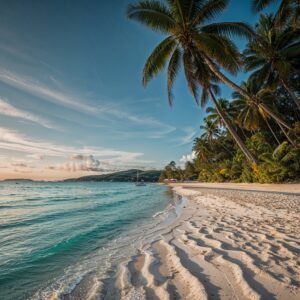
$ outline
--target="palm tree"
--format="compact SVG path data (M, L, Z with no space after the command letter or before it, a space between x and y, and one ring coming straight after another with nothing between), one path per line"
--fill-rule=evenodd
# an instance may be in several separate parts
M208 162L211 154L210 152L211 152L208 146L207 145L206 141L200 138L196 138L194 142L193 148L193 152L194 150L196 154L198 159L203 162Z
M218 79L226 83L233 88L243 93L243 90L219 71L220 66L234 75L239 69L241 62L238 50L232 42L227 36L234 34L242 36L249 37L253 35L251 28L243 23L237 22L226 22L206 24L226 8L228 4L228 0L166 0L166 5L159 1L152 0L150 1L141 1L128 7L128 17L137 21L156 31L159 31L168 35L153 51L147 60L143 72L143 84L145 85L155 76L163 70L168 61L168 97L170 105L173 101L172 90L174 82L182 63L189 88L198 104L198 85L202 86L202 97L201 102L204 104L207 98L210 97L221 117L236 141L246 156L251 161L256 162L256 160L236 133L232 127L225 113L221 110L215 97L217 91L217 87L214 82Z
M274 25L277 26L281 27L282 26L286 26L290 27L294 30L300 29L300 1L298 0L282 0L274 19ZM277 2L277 0L252 0L252 9L254 12L258 12L262 10L271 4Z
M200 137L205 140L210 144L212 143L213 139L219 137L220 135L220 130L217 124L206 118L204 120L204 125L201 125L200 128L201 129L203 130L203 134Z
M280 144L278 138L268 120L270 118L272 118L264 108L267 106L271 111L276 109L273 103L273 94L267 89L262 87L258 80L254 77L250 77L247 82L242 82L242 86L248 93L252 95L254 100L249 101L249 99L243 97L243 96L236 92L233 93L233 105L238 113L237 118L237 122L244 128L250 131L254 131L260 129L261 121L264 121L278 144ZM283 132L286 136L289 141L293 144L292 140L289 137L280 123L277 122Z
M207 107L206 112L208 115L207 114L207 119L215 123L220 127L224 127L226 126L217 111L216 108L212 107ZM232 109L233 109L230 102L228 100L221 98L219 98L218 101L220 107L229 117L232 121Z
M299 32L292 31L288 28L284 28L274 27L273 24L274 17L271 15L261 15L257 28L257 37L248 43L247 48L244 52L245 58L245 67L246 71L251 71L255 70L254 74L258 79L259 81L266 82L271 85L277 82L280 82L294 102L300 111L300 104L299 100L293 91L289 86L289 79L292 74L298 71L297 66L298 57L300 54L300 36ZM281 125L285 125L281 121Z

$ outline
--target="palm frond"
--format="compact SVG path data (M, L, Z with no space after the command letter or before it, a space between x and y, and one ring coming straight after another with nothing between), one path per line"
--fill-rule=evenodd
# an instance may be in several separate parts
M131 4L128 6L127 13L128 18L135 20L147 26L156 31L160 31L165 33L169 33L173 29L176 24L170 12L167 7L163 5L160 1L150 0L152 1L144 0L146 1L141 1L136 4Z
M216 84L211 84L211 89L215 95L220 95L221 91L220 87Z
M161 42L153 51L147 60L143 70L143 85L146 86L149 81L156 75L163 70L164 67L172 52L176 45L176 41L174 40L172 36L170 36Z
M244 67L246 72L250 71L263 67L263 66L266 62L264 58L262 58L257 55L254 55L250 56L244 57Z
M205 90L202 86L201 99L200 104L202 108L206 106L205 105L207 104L207 102L209 96L206 88Z
M256 13L257 12L261 11L262 10L272 2L275 0L252 0L252 11Z
M218 23L214 23L201 27L202 31L208 33L212 33L220 35L225 35L229 37L236 36L240 37L244 37L248 39L255 37L255 33L251 26L245 23L241 22L222 22Z
M177 47L174 51L170 60L168 67L168 99L170 106L172 106L173 100L172 88L176 77L180 68L181 57L182 55L181 50Z
M185 15L187 15L183 12L187 9L187 1L183 0L166 0L169 5L172 16L178 23L184 24L185 20Z
M291 58L295 57L300 56L300 42L298 43L297 43L287 48L282 50L281 53L282 55L286 57Z
M192 59L191 53L190 53L186 51L183 54L183 59L184 71L185 75L188 85L189 89L192 94L197 105L199 104L198 95L198 90L197 81L195 77L194 66Z
M196 14L197 13L201 10L203 5L205 1L206 0L185 0L185 1L188 5L185 6L189 9L187 9L187 18L188 20L192 20Z
M202 34L195 34L193 38L194 38L196 45L200 51L215 61L224 68L231 73L234 74L239 70L240 63L241 63L240 59L240 55L237 49L233 43L227 38L210 34L200 33Z
M201 5L194 17L192 21L192 24L197 25L204 22L208 21L216 17L217 16L226 9L229 3L229 0L208 0L206 3Z
M277 28L282 28L286 26L290 27L289 26L292 21L295 11L295 7L293 7L292 2L294 1L285 0L287 1L282 1L275 15L274 20L274 26ZM299 0L295 0L297 1Z

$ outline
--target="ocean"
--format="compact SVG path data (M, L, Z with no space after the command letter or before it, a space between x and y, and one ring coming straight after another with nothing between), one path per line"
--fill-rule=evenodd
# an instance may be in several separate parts
M72 183L56 182L0 182L0 299L86 299L101 298L101 293L107 289L115 274L117 265L136 254L138 250L158 234L159 230L165 227L175 219L179 212L182 201L173 195L166 186L155 184L149 184L144 187L137 187L132 183L77 182Z

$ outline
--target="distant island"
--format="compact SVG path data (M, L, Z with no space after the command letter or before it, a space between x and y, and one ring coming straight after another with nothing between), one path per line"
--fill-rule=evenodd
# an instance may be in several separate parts
M120 171L106 174L96 175L92 175L84 176L76 178L71 178L57 181L60 182L84 182L88 181L103 182L133 182L137 180L137 172L139 175L139 180L142 180L146 182L158 182L161 174L161 170L147 170L129 169L131 170ZM5 179L0 181L5 182L40 182L39 180L35 180L23 178L16 178L12 179ZM47 182L43 180L42 182Z
M64 182L79 182L86 181L107 182L132 182L136 181L137 177L137 171L139 175L139 180L142 180L146 182L158 182L160 177L161 171L157 170L146 170L146 171L135 169L131 169L129 170L116 172L107 174L97 175L93 175L85 176L77 178L73 178L64 180Z
M6 182L12 182L17 181L27 182L31 182L35 181L31 179L19 178L15 178L13 179L5 179L1 181Z

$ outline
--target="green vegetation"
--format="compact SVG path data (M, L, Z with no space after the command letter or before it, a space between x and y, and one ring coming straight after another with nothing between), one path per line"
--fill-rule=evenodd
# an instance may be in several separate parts
M98 175L85 176L78 178L68 179L64 181L68 182L83 181L111 182L131 182L136 181L137 177L137 171L139 174L139 180L143 180L146 182L158 182L161 171L154 170L144 171L135 169L131 169L131 170L116 172L108 174Z
M203 134L195 140L193 148L196 157L192 162L187 162L184 169L178 168L174 162L167 165L161 174L160 180L171 178L182 180L254 182L271 182L294 181L300 179L300 61L300 0L282 0L274 14L261 14L255 29L241 22L213 22L228 6L229 0L168 0L164 1L148 0L128 6L128 17L143 24L155 31L168 35L153 51L146 62L143 73L144 86L167 66L168 98L171 106L173 102L172 88L179 70L183 69L188 87L197 103L204 107L210 99L213 106L206 109L207 114L201 127ZM252 0L253 10L256 14L275 1L270 0ZM219 84L225 84L233 90L232 99L217 98L220 93ZM249 78L240 85L230 79L225 73L234 76L241 71L247 72ZM234 36L247 38L247 48L241 53L234 43Z

